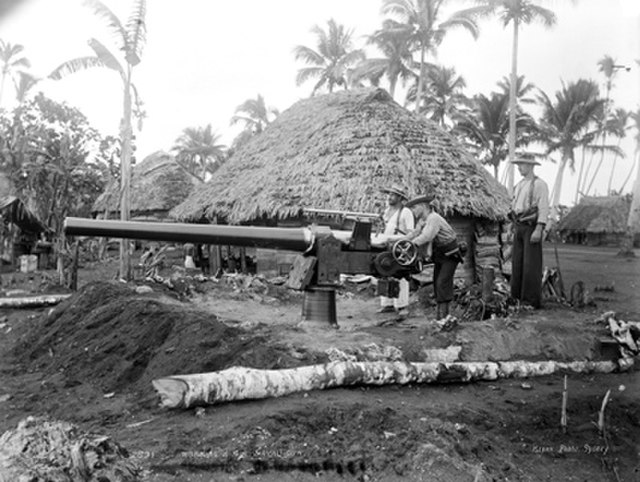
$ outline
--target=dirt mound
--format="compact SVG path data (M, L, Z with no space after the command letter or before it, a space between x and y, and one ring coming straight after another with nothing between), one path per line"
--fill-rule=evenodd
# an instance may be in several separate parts
M128 457L127 451L108 437L84 434L75 426L65 422L54 421L43 418L29 417L20 422L16 429L5 432L0 438L0 481L28 480L33 482L46 481L52 482L74 480L109 482L132 482L139 480L140 470Z
M224 324L213 314L196 310L190 305L156 292L140 293L120 283L96 282L87 285L75 295L40 320L27 334L14 353L28 369L52 374L61 372L69 385L88 382L97 385L105 391L121 391L126 388L141 388L151 390L150 380L161 376L219 370L236 365L265 368L290 367L309 362L301 352L292 353L286 346L267 341L267 336Z

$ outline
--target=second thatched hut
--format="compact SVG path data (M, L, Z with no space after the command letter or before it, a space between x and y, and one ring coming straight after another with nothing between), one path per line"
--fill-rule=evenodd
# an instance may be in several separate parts
M631 203L631 195L615 195L613 196L587 196L581 199L580 203L571 209L559 224L558 229L564 241L577 244L599 245L620 246L627 231L627 224ZM634 241L635 246L640 245L640 234L636 234ZM636 233L640 230L635 229Z
M138 221L173 221L169 216L169 211L185 200L199 182L176 163L172 155L163 151L157 151L144 158L139 164L135 165L132 171L130 195L130 203L131 219ZM97 198L92 208L93 217L105 217L118 219L120 215L120 184L118 179L107 186L104 192Z
M403 183L412 196L430 191L437 196L441 211L472 248L457 275L473 282L479 264L499 267L498 222L505 220L509 205L507 192L457 140L437 125L399 106L383 89L365 89L324 95L301 100L285 111L259 135L242 147L227 161L210 181L200 187L169 214L182 222L218 222L232 224L283 226L306 225L311 219L304 214L305 208L381 213L386 199L379 189L394 183Z

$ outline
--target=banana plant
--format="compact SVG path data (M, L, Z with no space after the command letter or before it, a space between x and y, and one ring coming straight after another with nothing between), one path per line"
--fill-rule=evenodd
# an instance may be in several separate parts
M68 75L94 67L108 68L118 73L123 83L123 113L120 130L122 144L121 163L121 185L120 216L122 220L128 220L130 216L130 189L132 142L132 97L139 113L140 100L137 91L132 81L133 68L140 63L143 48L146 41L146 0L132 0L132 7L127 21L124 25L116 15L99 0L84 0L84 5L91 9L96 16L102 20L111 32L115 47L124 55L116 56L103 44L93 37L87 42L95 55L76 58L65 62L59 66L48 76L56 81ZM122 240L120 246L120 278L130 279L130 264L128 242Z

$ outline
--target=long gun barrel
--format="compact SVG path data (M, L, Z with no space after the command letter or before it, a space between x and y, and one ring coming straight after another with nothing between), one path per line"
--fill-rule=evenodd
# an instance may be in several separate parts
M105 220L99 220L70 217L65 219L64 230L67 235L78 235L176 242L227 245L268 248L304 252L311 248L313 241L313 236L309 228L284 228L212 225Z

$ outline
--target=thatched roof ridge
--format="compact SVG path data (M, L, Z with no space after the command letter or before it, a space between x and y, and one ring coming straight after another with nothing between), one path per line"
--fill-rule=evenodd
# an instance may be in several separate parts
M559 231L577 231L595 233L625 233L631 201L629 194L624 196L604 196L600 197L592 196L586 196L563 218L559 225Z
M172 155L163 151L158 151L149 155L132 169L130 199L130 208L132 213L168 212L172 208L184 201L193 190L197 182L194 178L183 170L175 161ZM104 212L107 206L110 212L119 212L120 204L120 186L119 181L112 182L96 200L92 208L93 213Z
M231 157L208 183L197 188L187 200L172 210L171 216L183 221L197 221L219 217L231 224L250 223L260 219L281 219L299 216L304 207L380 213L385 204L379 188L398 182L403 183L412 195L434 190L446 215L456 214L493 220L504 219L508 210L508 196L506 190L473 158L455 138L433 123L410 112L393 101L387 92L381 89L364 89L356 91L345 91L301 100L285 111L259 135L252 139Z

